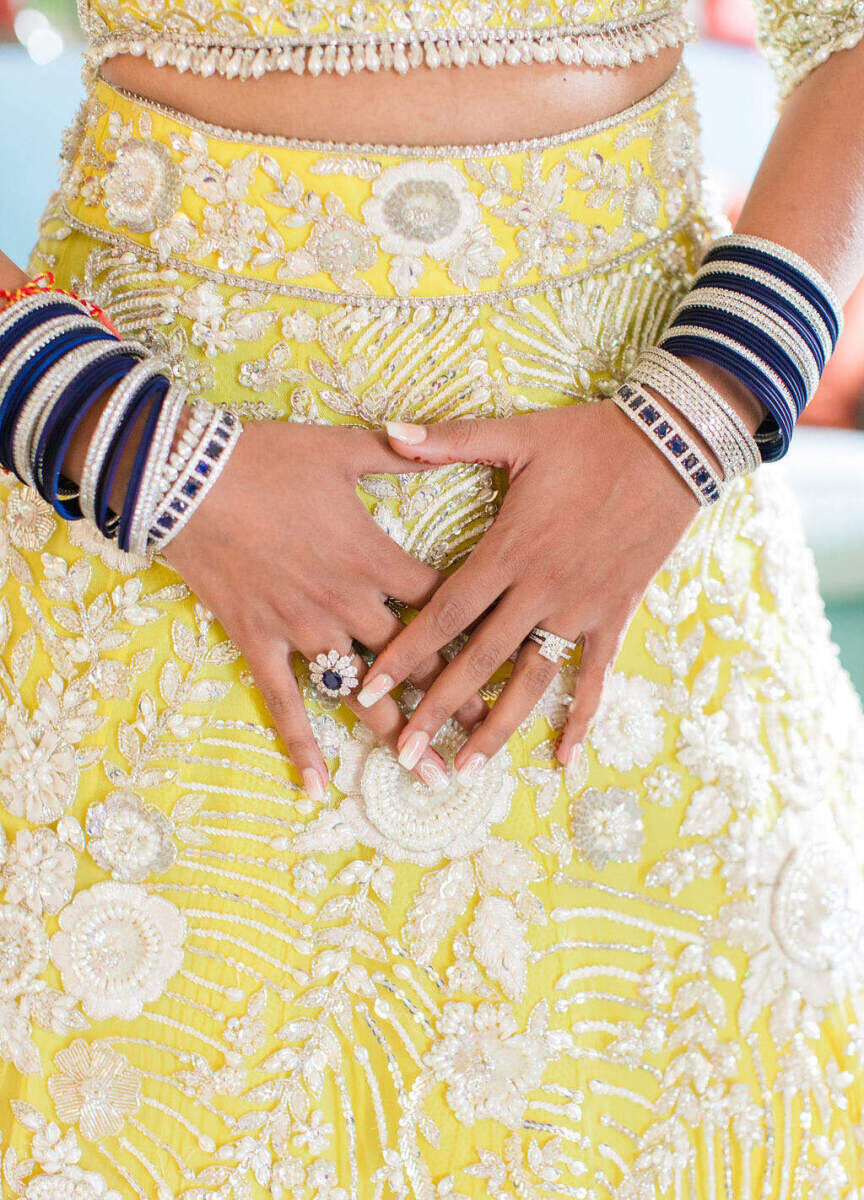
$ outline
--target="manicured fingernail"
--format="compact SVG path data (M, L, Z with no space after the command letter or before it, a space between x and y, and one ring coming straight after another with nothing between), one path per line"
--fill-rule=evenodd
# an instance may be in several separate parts
M389 436L401 441L411 444L416 444L425 440L427 433L426 426L396 420L385 422L385 428Z
M394 680L388 674L380 674L367 680L357 695L357 702L364 707L369 707L379 700L395 686Z
M472 783L486 762L486 756L477 752L471 756L463 766L456 773L457 781L463 786L467 786Z
M445 790L448 786L447 774L438 763L430 759L425 759L418 764L417 772L423 783L433 791L438 792Z
M312 768L307 768L302 770L301 774L305 788L311 799L316 800L322 799L324 794L324 786L320 775L318 771Z
M429 742L429 735L421 730L411 734L406 740L399 753L398 758L400 765L409 770L415 766L421 757Z

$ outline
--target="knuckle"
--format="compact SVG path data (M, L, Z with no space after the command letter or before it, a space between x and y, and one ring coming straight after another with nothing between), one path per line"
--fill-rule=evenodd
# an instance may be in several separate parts
M283 736L283 741L290 759L296 764L301 764L308 761L312 762L315 756L311 752L311 746L308 740L299 736Z
M529 664L525 669L524 680L527 689L533 693L543 693L557 673L557 665L543 661L536 661Z
M467 613L464 603L454 597L447 597L435 606L433 617L436 630L444 639L449 640L464 629L466 623Z
M468 674L474 677L478 677L485 681L496 671L507 656L498 641L485 641L472 648L470 645L462 652L465 658L464 665Z
M442 700L433 698L423 702L422 711L418 709L419 724L429 729L438 729L449 717L452 709Z

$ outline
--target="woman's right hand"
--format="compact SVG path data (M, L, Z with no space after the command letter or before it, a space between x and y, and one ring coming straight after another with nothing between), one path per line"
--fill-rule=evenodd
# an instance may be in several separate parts
M329 773L314 736L291 663L293 650L310 660L331 648L352 655L352 638L377 654L403 627L384 602L389 596L421 609L443 578L436 570L409 555L378 526L357 495L356 484L361 475L419 470L391 449L382 435L359 427L310 425L278 420L248 421L220 476L187 523L160 553L218 619L244 656L288 752L312 797L321 797ZM394 699L387 694L367 709L356 704L357 689L343 699L371 730L394 750L405 719ZM428 787L444 787L447 777L444 761L429 748L411 768ZM411 681L425 690L445 664L438 654L415 671ZM488 711L477 695L456 715L469 728ZM366 666L355 653L360 679Z

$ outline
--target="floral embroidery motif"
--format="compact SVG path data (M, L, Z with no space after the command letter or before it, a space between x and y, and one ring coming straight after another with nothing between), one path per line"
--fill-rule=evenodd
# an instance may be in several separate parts
M337 809L323 811L297 839L297 849L330 851L357 843L377 848L389 859L413 861L428 866L442 859L470 855L483 846L491 827L506 818L515 784L506 766L507 752L490 760L476 782L465 789L454 780L445 791L433 792L400 766L393 753L381 745L364 727L358 727L355 736L343 742L334 784L345 795Z
M604 790L590 789L583 791L573 803L572 820L572 832L576 844L597 870L602 870L610 861L634 861L638 859L644 842L644 827L637 795L630 789L615 787Z
M135 1112L139 1105L140 1076L127 1060L108 1046L99 1042L89 1043L79 1038L54 1056L54 1072L49 1076L47 1086L55 1105L59 1119L66 1124L76 1124L83 1138L97 1140L120 1132L128 1115Z
M446 1084L446 1100L459 1121L468 1126L490 1117L511 1129L521 1128L529 1093L539 1086L549 1062L572 1044L572 1038L565 1031L549 1029L548 1005L543 1000L534 1008L522 1033L509 1008L483 1001L475 1008L468 1002L447 1003L443 1008L438 1026L438 1039L424 1057L425 1064L434 1072L437 1081Z
M2 883L6 890L6 900L12 903L20 903L37 915L57 912L71 899L77 865L75 851L51 830L46 828L19 830L8 852L2 871Z
M179 201L181 189L180 171L166 147L149 138L143 139L130 138L117 148L116 157L105 177L103 187L106 216L110 224L125 227L134 232L150 232L173 216Z
M134 883L170 869L177 857L170 823L156 807L145 805L134 793L121 791L109 797L105 802L92 804L87 811L85 827L88 838L87 848L94 861L117 880Z
M179 969L187 924L181 912L162 898L150 896L140 887L127 883L101 882L79 893L59 915L60 930L51 938L51 957L61 973L65 990L80 1000L86 1013L96 1019L112 1016L130 1019L140 1014L145 1003L158 999L172 975Z
M363 203L362 213L368 227L378 238L382 249L393 256L389 275L398 295L408 295L422 276L424 254L446 264L455 283L470 288L476 288L481 278L495 276L497 262L505 253L503 247L496 246L487 227L481 224L480 204L465 184L465 178L448 163L410 162L388 168L372 182L372 198Z

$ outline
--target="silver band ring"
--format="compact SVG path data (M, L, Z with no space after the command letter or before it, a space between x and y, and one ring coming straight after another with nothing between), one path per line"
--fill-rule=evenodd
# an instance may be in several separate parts
M584 634L580 634L576 640L572 641L562 636L535 626L529 633L525 640L539 645L539 655L554 663L558 663L562 658L566 658L576 650L584 646L585 638Z
M309 672L312 683L319 691L332 698L348 695L358 687L357 666L350 654L341 654L338 650L332 649L326 652L318 654L315 659L309 661Z

